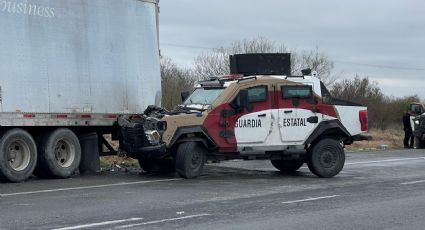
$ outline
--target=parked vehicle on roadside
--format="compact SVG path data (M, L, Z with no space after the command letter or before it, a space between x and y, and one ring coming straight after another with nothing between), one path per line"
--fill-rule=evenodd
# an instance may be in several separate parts
M9 0L0 2L0 142L0 180L14 182L24 181L34 174L41 177L68 178L77 170L99 170L99 146L106 142L101 138L103 134L117 134L116 118L123 114L141 114L149 104L160 104L161 90L158 37L158 0L96 0L84 1L62 0L34 0L28 1Z
M411 103L409 107L410 107L411 117L411 122L414 124L412 125L413 131L415 148L420 149L421 149L425 148L425 116L424 111L425 113L425 108L423 104L419 103Z
M200 175L207 159L223 160L230 159L269 159L276 168L283 172L295 172L306 162L312 173L320 177L333 177L342 170L345 160L344 146L368 138L364 135L368 128L368 114L366 106L334 98L312 70L304 70L302 76L290 76L290 54L245 54L231 56L231 74L199 82L194 91L175 110L170 112L160 108L150 107L142 117L123 116L118 120L121 128L120 148L138 160L144 170L154 172L169 172L175 169L179 175L185 178L194 178Z

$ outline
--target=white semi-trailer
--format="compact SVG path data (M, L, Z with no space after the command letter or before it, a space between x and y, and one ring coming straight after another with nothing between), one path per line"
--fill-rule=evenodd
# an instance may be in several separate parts
M99 152L102 134L114 133L117 117L122 114L141 114L148 105L154 104L159 105L161 97L161 88L158 37L158 0L0 0L0 181L22 182L34 174L41 177L65 178L71 176L79 167L83 170L95 168Z

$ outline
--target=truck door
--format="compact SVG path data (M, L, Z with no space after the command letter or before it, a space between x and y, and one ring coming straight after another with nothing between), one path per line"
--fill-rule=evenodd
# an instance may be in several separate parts
M244 148L245 147L260 146L264 145L271 128L271 106L272 94L269 90L269 86L265 85L260 85L248 88L247 87L248 93L249 108L245 108L239 113L235 114L231 122L235 122L235 137L238 149Z
M280 85L280 91L278 101L278 111L280 135L282 143L290 145L299 145L303 144L320 122L322 119L321 113L320 115L317 110L318 98L313 94L312 85Z

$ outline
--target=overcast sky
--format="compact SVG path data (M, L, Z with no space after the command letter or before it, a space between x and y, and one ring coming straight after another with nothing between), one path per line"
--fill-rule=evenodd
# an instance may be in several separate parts
M400 96L416 94L425 99L425 0L360 0L352 1L330 0L265 0L261 1L255 0L160 0L160 42L162 55L172 58L180 66L190 66L196 56L204 52L209 52L208 47L228 47L233 41L254 38L261 36L298 50L313 49L317 46L331 58L335 64L334 73L341 73L344 77L349 78L358 74L362 76L369 76L372 80L377 81L387 95Z

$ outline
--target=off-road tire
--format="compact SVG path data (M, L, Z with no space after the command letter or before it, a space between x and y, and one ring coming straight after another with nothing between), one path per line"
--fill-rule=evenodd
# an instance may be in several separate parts
M7 182L21 182L27 180L32 174L36 166L37 162L37 149L36 144L34 140L30 134L26 131L22 129L17 128L6 131L2 136L0 140L0 180Z
M139 159L139 164L142 169L146 172L153 174L164 174L171 173L175 172L175 163L173 159Z
M308 159L307 161L308 167L312 173L320 177L327 178L333 177L339 173L342 169L344 165L345 161L345 153L343 148L337 140L326 138L315 143L308 151Z
M185 142L180 144L177 150L176 155L176 170L179 175L180 176L187 179L195 178L201 175L206 159L206 155L207 151L202 145L196 142Z
M272 165L277 169L282 172L285 173L292 173L296 171L300 168L301 168L304 163L304 161L300 160L271 160Z
M34 173L37 176L41 178L70 178L77 170L81 160L81 146L78 137L71 130L64 128L60 128L47 133L40 142L38 150L39 154L37 167Z

